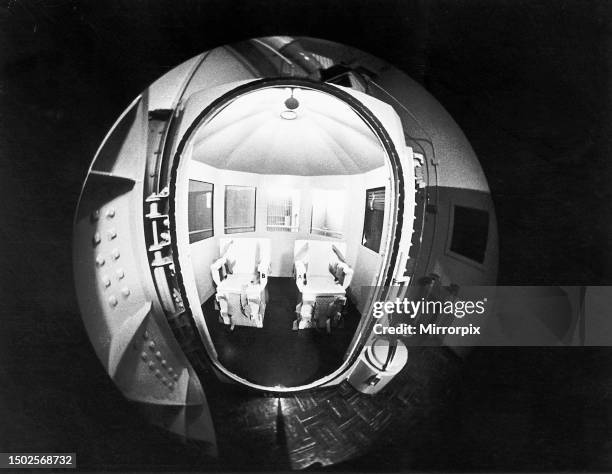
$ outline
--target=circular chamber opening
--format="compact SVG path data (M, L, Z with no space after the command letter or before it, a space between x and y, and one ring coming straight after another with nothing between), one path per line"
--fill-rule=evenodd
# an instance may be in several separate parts
M176 244L185 295L211 359L227 376L254 387L273 390L298 389L323 384L345 368L357 351L374 294L383 279L397 232L397 177L395 149L383 122L402 128L392 108L362 94L348 92L341 87L286 80L230 91L222 101L194 118L176 154L175 211ZM359 98L377 107L376 115Z
M119 118L97 151L81 193L74 225L74 265L76 289L84 323L98 356L121 391L131 400L171 406L204 399L202 385L217 379L279 394L336 385L346 380L358 391L370 394L380 391L405 361L404 354L383 340L372 356L373 343L384 337L377 328L372 304L409 297L419 298L441 285L489 285L495 282L497 263L497 233L494 209L485 176L467 140L443 108L423 88L384 61L346 46L310 38L271 37L252 40L208 51L171 70L139 95Z

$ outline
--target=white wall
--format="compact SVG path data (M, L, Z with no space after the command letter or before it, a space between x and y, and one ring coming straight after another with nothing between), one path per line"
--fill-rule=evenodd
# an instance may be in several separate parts
M347 262L355 271L352 287L356 303L363 304L360 286L370 285L378 273L381 259L380 255L362 246L361 242L365 204L365 191L370 188L384 186L389 190L388 173L385 166L361 175L317 176L300 176L266 175L217 169L197 161L190 161L188 174L191 179L214 183L213 221L214 237L190 244L190 256L200 301L204 302L215 293L209 266L219 255L219 237L224 236L224 215L225 185L236 185L253 186L257 187L256 202L256 231L242 234L230 234L236 237L265 237L271 240L271 276L291 277L293 273L293 257L294 241L298 239L328 240L332 241L339 240L329 237L310 234L312 197L310 190L314 188L342 190L346 192L346 208L343 229L347 246ZM270 232L266 231L267 190L276 188L301 189L299 232Z

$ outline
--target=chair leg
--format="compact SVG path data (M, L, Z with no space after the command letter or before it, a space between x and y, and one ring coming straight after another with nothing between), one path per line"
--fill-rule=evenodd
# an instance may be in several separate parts
M223 295L217 295L216 300L219 306L220 315L220 319L223 324L231 324L231 318L228 312L228 303L226 297Z
M296 305L295 311L296 315L296 319L293 321L293 325L292 329L294 330L298 330L299 328L299 324L301 317L301 310L302 304L301 302Z
M247 291L247 303L250 309L250 315L251 319L255 322L255 326L259 328L263 327L263 319L265 307L265 296L264 292L259 291L256 293L251 291Z
M308 301L300 303L299 307L298 320L298 329L304 329L316 327L313 320L314 310L314 304Z

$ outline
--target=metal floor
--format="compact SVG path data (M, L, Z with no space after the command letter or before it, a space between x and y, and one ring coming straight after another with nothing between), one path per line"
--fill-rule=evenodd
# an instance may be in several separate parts
M434 412L443 412L456 378L458 362L446 349L430 348L424 349L412 350L407 366L382 392L374 396L362 395L345 382L336 387L320 389L284 397L277 397L250 391L237 386L218 383L210 376L204 381L216 431L220 457L224 466L229 469L243 469L249 466L256 466L257 470L277 470L327 466L361 456L380 445L382 452L398 439L408 443L413 436L411 428Z

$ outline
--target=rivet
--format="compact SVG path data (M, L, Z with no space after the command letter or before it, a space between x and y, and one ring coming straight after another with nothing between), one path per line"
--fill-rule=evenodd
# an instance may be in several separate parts
M148 367L150 371L154 370L155 366L154 361L153 363L152 361L148 363Z
M143 334L143 338L146 339L150 338L149 337L149 335L148 331L145 330Z
M113 218L115 216L115 212L116 213L114 208L109 208L106 214L106 216L109 218Z
M163 378L162 376L161 381L165 386L168 383L167 379L164 377Z
M130 295L130 291L129 288L125 287L121 289L121 291L124 297L128 297Z
M142 352L141 355L141 359L144 361L148 360L147 359L147 354L144 352Z
M179 378L179 375L178 374L174 374L173 378L176 382Z
M162 357L162 355L160 351L157 351L155 354L155 356L159 359L163 358Z
M162 376L161 372L158 370L155 371L155 375L157 378L161 378Z
M102 281L105 287L107 288L111 285L111 281L106 275L102 277Z
M99 218L99 210L96 210L91 213L91 220L94 222L98 220Z
M170 367L167 369L169 374L172 374L174 371L175 370L171 367Z
M105 261L104 257L103 257L100 255L99 254L96 258L96 263L97 267L100 267L104 265Z
M120 255L120 254L119 250L115 248L112 252L112 255L115 260L119 259Z
M154 341L150 341L149 344L148 343L150 349L153 350L154 350L155 346L155 342Z
M167 366L167 362L164 358L161 362L162 367L166 368L165 367Z
M112 240L116 238L117 237L117 233L115 229L112 229L107 232L108 240Z
M118 302L117 298L113 295L111 295L108 299L108 303L113 307L117 306Z
M125 277L125 273L123 269L120 269L116 270L116 275L118 279L123 279Z
M101 239L101 237L99 232L95 232L93 238L93 244L96 245L100 243Z

